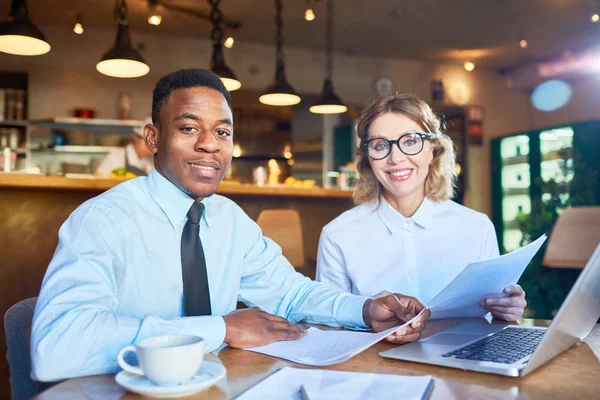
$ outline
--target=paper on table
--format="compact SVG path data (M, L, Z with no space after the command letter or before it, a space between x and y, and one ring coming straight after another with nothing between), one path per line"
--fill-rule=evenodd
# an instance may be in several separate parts
M420 400L427 397L433 386L432 376L407 376L322 370L304 369L285 367L236 397L236 400L248 400L257 399L264 400L271 399L284 400L289 399L300 400L300 386L303 385L310 399L327 400L356 400L369 398L376 399L391 399Z
M517 250L493 259L469 263L434 299L427 304L432 314L430 319L479 317L483 316L488 312L479 305L483 298L503 296L503 289L507 286L516 284L526 267L547 238L545 234L535 241Z
M378 333L349 331L324 331L314 327L307 330L308 335L297 341L285 341L275 342L265 346L244 349L250 351L290 360L297 363L315 366L323 366L335 364L345 361L403 327L409 324L423 313L425 308L415 317L401 326L397 326Z

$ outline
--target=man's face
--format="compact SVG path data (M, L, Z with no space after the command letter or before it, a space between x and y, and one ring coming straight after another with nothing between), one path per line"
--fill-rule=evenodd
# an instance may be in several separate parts
M200 199L214 194L218 185L226 173L232 160L233 132L232 114L225 98L220 92L209 88L194 88L178 89L172 92L160 111L160 126L147 125L144 131L146 142L155 155L155 166L158 172L193 198Z

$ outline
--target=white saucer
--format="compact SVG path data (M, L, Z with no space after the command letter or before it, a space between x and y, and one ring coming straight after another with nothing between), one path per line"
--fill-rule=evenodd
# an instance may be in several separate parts
M194 377L187 381L175 386L161 386L157 385L144 376L134 374L124 371L119 372L115 377L117 383L129 391L151 397L159 398L178 397L188 396L199 392L211 386L226 375L226 370L224 366L216 362L207 361L203 361L199 370Z

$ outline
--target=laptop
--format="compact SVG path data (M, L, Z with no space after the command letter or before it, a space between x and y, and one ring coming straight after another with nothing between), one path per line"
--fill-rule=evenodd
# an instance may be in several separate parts
M600 244L599 244L548 328L518 326L514 325L490 324L486 321L464 323L424 339L379 353L384 357L424 363L515 377L525 376L586 337L600 318Z

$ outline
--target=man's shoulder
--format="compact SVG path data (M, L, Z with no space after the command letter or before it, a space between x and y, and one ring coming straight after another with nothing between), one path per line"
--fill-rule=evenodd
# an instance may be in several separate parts
M351 209L346 211L327 224L323 229L323 232L329 235L334 235L338 232L347 232L354 229L360 229L362 223L372 218L377 207L377 203L369 203L356 206Z
M150 197L147 191L144 187L147 177L139 177L121 183L95 197L86 201L74 211L81 212L85 210L94 210L100 213L118 213L122 215L130 214L134 210L139 208L141 204L148 201Z

